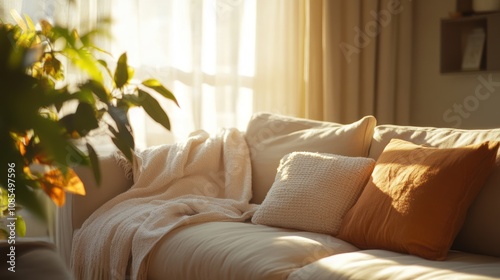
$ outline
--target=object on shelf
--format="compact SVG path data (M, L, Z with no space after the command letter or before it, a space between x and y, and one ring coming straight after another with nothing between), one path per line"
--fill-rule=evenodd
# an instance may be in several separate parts
M462 70L479 70L481 65L481 61L482 59L486 36L485 32L483 28L476 28L469 33L465 35L466 37L466 41L464 53L462 61Z
M498 13L485 13L457 18L441 18L441 32L440 37L441 42L440 73L473 73L479 71L500 71L500 37L498 33L500 29L500 12ZM476 57L475 62L475 67L468 67L470 60L464 58L466 52L468 37L475 29L481 29L484 33L484 40L481 55ZM479 67L477 69L477 59L480 58Z

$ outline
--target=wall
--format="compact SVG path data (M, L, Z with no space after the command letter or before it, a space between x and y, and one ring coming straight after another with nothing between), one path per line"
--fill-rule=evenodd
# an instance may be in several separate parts
M439 74L440 48L440 19L447 17L449 12L455 10L455 0L419 0L414 2L414 25L412 73L413 77L412 84L412 93L410 118L412 125L426 126L470 128L483 128L500 127L500 73L495 73ZM489 92L482 84L489 79L497 83L489 88ZM480 87L479 96L474 92Z

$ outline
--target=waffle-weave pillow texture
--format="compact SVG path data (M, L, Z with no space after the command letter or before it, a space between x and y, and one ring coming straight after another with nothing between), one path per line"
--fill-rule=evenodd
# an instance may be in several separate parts
M361 157L350 157L331 154L304 152L294 152L284 156L281 161L273 184L265 199L252 218L253 223L271 226L309 231L333 235L337 234L343 217L354 204L370 176L375 164L373 159Z

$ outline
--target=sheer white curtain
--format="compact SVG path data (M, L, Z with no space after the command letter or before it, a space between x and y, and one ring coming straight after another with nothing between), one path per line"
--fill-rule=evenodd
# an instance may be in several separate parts
M307 1L273 0L257 0L256 59L256 73L254 81L254 111L265 111L300 117L305 117L305 109L306 97L303 93L306 81L304 76L305 62L304 52L306 47L305 42L305 12Z
M174 93L180 104L178 109L172 102L158 98L171 120L173 134L168 132L149 118L139 109L131 111L131 118L137 145L142 147L171 142L184 138L191 132L198 129L214 132L222 127L236 127L244 129L252 113L253 88L255 52L255 0L234 1L199 0L195 1L175 0L142 0L126 1L110 0L112 4L113 29L112 52L116 57L121 53L126 51L131 65L136 69L136 79L155 77Z

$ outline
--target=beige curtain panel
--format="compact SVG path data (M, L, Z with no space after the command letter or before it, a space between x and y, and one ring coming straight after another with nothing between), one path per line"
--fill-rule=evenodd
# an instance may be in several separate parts
M409 120L409 101L411 66L411 49L412 5L411 1L378 0L354 0L346 1L310 0L307 15L306 42L310 47L306 49L306 63L310 69L304 73L307 82L305 87L306 117L341 122L351 122L364 115L371 114L375 115L379 123L391 123L406 124Z
M254 110L259 111L271 111L316 119L346 123L354 121L367 114L375 115L380 123L408 124L409 118L409 101L411 66L412 3L408 0L312 0L298 1L275 0L271 1L257 1L257 49Z

